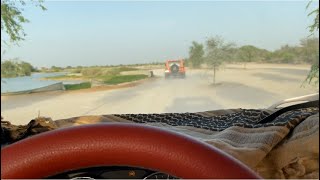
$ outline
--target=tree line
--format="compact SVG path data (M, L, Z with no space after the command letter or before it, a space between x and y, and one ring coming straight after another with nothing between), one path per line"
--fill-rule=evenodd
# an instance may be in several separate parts
M192 43L189 49L189 56L186 61L187 61L188 66L195 68L200 68L204 63L209 68L213 69L213 83L215 83L215 75L221 64L226 63L243 63L243 68L246 69L246 64L249 62L280 63L287 63L298 64L296 63L318 64L312 68L318 67L319 61L319 37L307 38L301 40L299 45L293 46L286 45L274 51L270 51L256 47L252 45L246 45L238 47L235 43L225 41L223 37L217 36L215 37L208 38L204 44L194 41Z
M299 45L292 46L288 45L283 46L275 51L269 51L265 49L259 48L252 45L246 45L238 47L234 43L226 42L221 36L215 36L217 37L208 38L204 44L194 41L192 43L189 49L189 56L187 59L189 66L196 68L198 68L203 64L215 66L225 62L228 63L232 63L239 62L244 64L244 68L246 68L245 64L249 62L277 63L301 64L302 63L313 64L319 60L319 37L310 38L306 38L301 40Z
M30 63L22 61L16 60L8 60L1 62L1 77L4 78L8 78L22 76L30 76L32 72L37 72L39 71L30 64Z

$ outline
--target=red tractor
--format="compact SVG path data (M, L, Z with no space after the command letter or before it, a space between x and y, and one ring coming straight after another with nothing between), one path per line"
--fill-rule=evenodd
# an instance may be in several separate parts
M186 76L185 73L184 61L182 60L167 60L165 66L165 77L166 79L172 77L186 78L184 77Z

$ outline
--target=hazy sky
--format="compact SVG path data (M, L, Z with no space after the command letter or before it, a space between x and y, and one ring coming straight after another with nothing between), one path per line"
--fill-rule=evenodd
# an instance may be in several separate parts
M306 27L312 23L313 18L307 16L308 12L305 8L308 1L217 1L195 2L186 1L166 2L146 2L74 1L48 1L44 4L48 10L43 12L38 8L26 6L24 14L31 22L24 25L27 35L26 40L20 43L20 47L12 46L7 50L4 59L16 57L29 62L37 67L54 65L59 66L127 64L150 62L187 57L190 44L193 40L203 42L209 37L219 35L239 46L249 44L270 50L274 50L286 44L294 45L299 44L299 40L310 35ZM314 2L313 7L318 6L318 2Z

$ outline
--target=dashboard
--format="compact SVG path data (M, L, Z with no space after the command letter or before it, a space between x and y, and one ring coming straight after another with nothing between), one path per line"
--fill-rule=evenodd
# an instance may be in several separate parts
M113 166L111 167L94 167L77 170L70 171L62 173L52 176L48 177L48 179L179 179L175 177L168 174L151 170L143 169L144 168L129 167L125 167Z

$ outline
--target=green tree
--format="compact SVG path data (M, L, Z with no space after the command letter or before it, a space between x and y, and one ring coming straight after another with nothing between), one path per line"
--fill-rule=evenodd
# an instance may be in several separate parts
M22 0L17 1L7 0L1 0L1 31L5 31L4 32L8 37L10 42L16 43L22 40L23 40L26 35L23 28L23 24L29 22L29 20L25 18L22 14L23 10L23 8L26 4L26 1ZM46 10L46 9L43 5L43 0L40 0L36 1L30 1L33 3L37 6L41 8L42 10ZM1 39L3 40L1 41L6 43L6 39Z
M22 70L22 75L29 76L30 76L33 71L34 68L33 67L30 63L25 62L21 62L20 65L20 66Z
M14 77L16 76L17 68L15 64L16 63L14 63L10 61L5 61L1 62L1 77Z
M51 65L50 71L53 72L59 72L63 70L63 68L62 67L52 66Z
M250 62L254 61L258 54L258 48L254 47L256 46L249 45L245 45L245 46L240 47L238 51L238 56L240 61L244 63L244 69L246 69L246 65L249 61Z
M314 79L315 84L318 84L319 82L319 50L318 52L318 57L316 61L312 64L310 71L305 81L306 82L308 82L310 84ZM312 24L308 27L311 34L311 35L315 33L315 32L319 32L319 7L311 11L308 15L309 16L315 16L314 19L313 24ZM312 2L313 1L310 1L307 6L306 8L307 10L310 6Z
M319 38L309 38L301 40L301 47L302 45L301 52L301 58L304 59L305 62L310 63L312 64L308 75L305 81L306 82L309 84L313 84L312 83L316 85L319 83Z
M301 55L303 60L308 63L315 64L319 62L319 38L305 38L307 39L302 39L300 42L301 47L300 50Z
M303 59L299 58L301 55L301 54L297 48L298 47L292 47L288 45L284 45L286 46L283 46L279 49L273 52L272 54L272 58L270 60L271 62L278 63L301 63Z
M317 31L319 31L319 8L320 7L316 8L313 10L310 11L312 12L309 12L308 16L315 16L312 24L309 26L308 27L311 34L312 35ZM311 4L312 4L313 1L312 0L310 1L309 2L306 7L306 9L309 9Z
M202 44L195 41L194 42L193 40L192 45L189 49L189 55L188 64L191 63L194 68L199 68L203 62L203 57L205 52L204 51L204 46Z
M229 53L229 57L225 60L226 63L230 63L237 62L238 60L238 54L239 48L234 45L235 46L231 47L228 51Z
M216 82L216 73L219 69L220 65L224 62L230 60L228 59L232 58L232 49L234 48L234 44L232 43L227 43L219 36L215 36L217 37L209 38L206 42L207 47L206 50L207 50L205 59L208 66L213 69L213 84L217 83Z
M31 73L35 71L35 68L29 63L22 61L20 61L16 59L12 60L8 60L1 62L1 77L9 77L26 76L30 76L31 74Z

